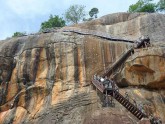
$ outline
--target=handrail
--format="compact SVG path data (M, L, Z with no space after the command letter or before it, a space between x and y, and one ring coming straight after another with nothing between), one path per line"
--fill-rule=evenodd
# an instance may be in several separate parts
M147 117L147 115L146 115L142 112L134 105L128 100L117 91L115 90L116 91L111 90L107 90L107 94L113 97L114 98L122 105L135 116L140 120L143 118ZM92 80L93 85L102 93L105 94L105 90L106 90L102 83L100 81L96 80ZM114 91L114 95L113 93Z
M123 55L110 67L108 69L105 73L100 76L104 77L107 76L108 77L114 72L112 71L116 71L122 64L123 63L129 58L127 57L130 57L133 53L134 55L134 49L141 48L141 47L145 47L145 46L150 44L150 40L147 36L147 38L143 38L136 42L138 44L133 48L132 46L130 49L129 48L125 54L121 54Z
M113 97L129 111L140 120L145 117L147 117L147 116L128 100L124 97L117 91L112 88L111 90L106 89L103 84L103 83L98 80L94 78L94 80L92 80L93 85L102 93L105 94L105 90L107 94L107 95L111 95ZM115 71L127 60L129 56L131 56L132 53L134 53L134 49L137 48L145 47L146 45L150 44L150 40L147 36L147 38L141 38L140 41L135 42L138 44L133 48L134 47L132 47L125 52L122 53L121 57L119 57L119 59L114 63L112 65L105 73L100 76L103 77L103 78L107 76L108 78L113 72L114 71ZM114 80L113 82L115 83Z

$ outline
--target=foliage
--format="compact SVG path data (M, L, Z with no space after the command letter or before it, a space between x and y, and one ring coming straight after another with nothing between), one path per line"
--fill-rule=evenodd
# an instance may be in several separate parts
M154 1L152 0L139 0L138 2L129 6L129 10L127 11L132 12L147 12L151 13L156 12L157 6L155 3L151 3Z
M157 11L161 11L159 12L165 11L165 0L160 0L157 4Z
M93 15L96 19L97 17L97 15L99 12L98 8L92 8L89 12L89 14L92 19Z
M64 18L62 18L57 15L53 16L54 15L50 15L49 20L41 23L41 30L43 30L49 28L57 27L61 27L65 26L65 20L62 19Z
M67 22L76 24L80 21L84 19L82 18L84 18L86 14L85 13L85 6L81 5L71 5L67 10L64 15L65 15L65 17L67 21Z
M16 37L25 36L26 34L26 32L15 32L12 37Z

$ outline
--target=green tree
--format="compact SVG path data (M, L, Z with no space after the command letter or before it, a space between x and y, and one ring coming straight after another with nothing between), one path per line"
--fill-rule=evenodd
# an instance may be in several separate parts
M160 0L157 4L157 11L161 11L159 12L165 11L165 0Z
M12 37L16 37L25 36L26 34L26 32L15 32Z
M57 15L53 16L54 15L50 15L49 20L41 23L41 29L39 30L43 30L49 28L57 27L61 27L65 26L65 20L62 19L64 18L62 18Z
M96 19L97 17L97 15L99 12L98 8L92 8L89 12L90 17L93 18L93 15Z
M156 12L157 6L154 2L153 4L153 0L139 0L138 2L129 6L129 8L128 12L147 12L151 13Z
M67 22L71 23L76 24L80 21L84 19L82 18L84 18L86 14L85 13L85 6L81 5L71 5L67 10L64 15L65 15L65 17L67 21Z

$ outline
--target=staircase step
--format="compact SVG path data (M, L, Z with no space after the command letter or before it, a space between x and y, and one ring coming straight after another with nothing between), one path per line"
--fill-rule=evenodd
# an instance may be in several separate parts
M136 108L134 112L133 110L133 114L136 115L137 111L138 112Z
M129 104L130 105L126 108L129 110L129 112L132 106Z
M136 110L137 109L133 107L131 110L131 113L134 113Z
M125 100L124 106L126 107L128 104L127 100L126 102Z
M125 102L123 98L121 101L122 106L124 102Z
M132 106L130 110L131 111L133 111L134 107Z
M125 107L126 103L126 102L123 98L123 104Z
M137 118L142 119L143 117L143 115L142 114Z
M128 110L128 107L131 105L127 102L126 106L125 106Z
M121 97L118 101L121 103L123 100Z
M137 110L135 113L135 117L136 116L141 112Z
M139 117L143 114L142 113L138 113L136 117L140 118Z
M131 101L128 100L124 97L118 92L114 92L114 95L112 91L108 91L108 95L111 95L113 97L121 104L135 116L139 119L143 118L143 117L146 115L142 113L136 106L129 102ZM96 86L98 90L99 89L100 91L99 87Z
M120 103L123 105L124 100L122 99L121 98Z
M122 97L119 97L119 101L123 100L122 99Z

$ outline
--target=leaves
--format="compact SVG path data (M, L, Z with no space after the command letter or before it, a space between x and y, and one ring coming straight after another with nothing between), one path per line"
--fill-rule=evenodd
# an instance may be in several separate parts
M54 15L50 15L49 20L42 23L41 24L41 30L43 30L49 28L57 27L61 27L65 26L65 20L62 19L64 18L62 18L57 15L53 16Z
M67 22L71 23L69 22L76 24L84 18L86 14L85 13L85 6L81 5L72 5L68 8L70 9L67 9L66 13L65 11L65 17L67 21Z
M159 12L165 11L165 0L160 0L157 4L157 11L161 11Z
M97 15L99 12L98 8L92 8L89 12L90 17L92 18L94 15L96 19L97 17Z
M147 12L151 13L156 12L160 12L165 11L165 0L159 0L159 2L157 3L153 3L153 0L139 0L137 3L133 4L130 6L129 7L128 13L129 12Z
M15 32L12 37L16 37L25 36L26 34L26 32Z
M131 12L147 12L152 13L156 11L156 9L157 5L154 3L151 2L154 0L139 0L138 2L130 6L128 11Z

